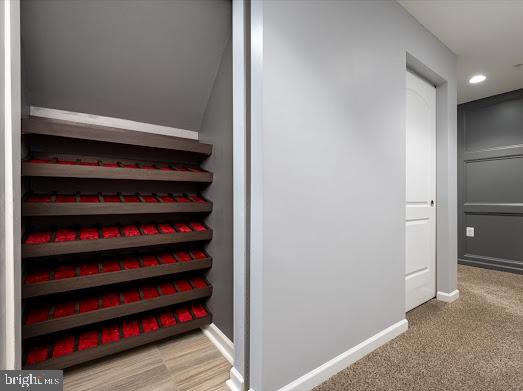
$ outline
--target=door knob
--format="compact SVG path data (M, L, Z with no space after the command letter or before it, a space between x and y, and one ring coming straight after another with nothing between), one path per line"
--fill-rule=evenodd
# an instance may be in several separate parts
M433 207L434 205L434 200L431 200L430 206Z

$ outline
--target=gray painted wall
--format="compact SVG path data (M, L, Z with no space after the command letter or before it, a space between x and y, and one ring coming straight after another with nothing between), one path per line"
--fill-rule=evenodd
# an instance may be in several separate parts
M210 158L206 160L204 167L215 173L212 185L203 194L214 203L213 211L206 221L214 230L213 239L208 246L208 251L213 257L213 266L208 275L208 279L213 285L213 294L209 302L210 309L213 314L213 323L232 340L233 336L233 218L232 137L233 131L232 108L232 48L230 39L223 54L222 60L206 110L200 133L200 141L213 144L213 153Z
M385 1L257 1L253 3L252 134L251 323L251 387L257 391L272 391L286 385L372 336L405 318L405 76L407 52L445 80L438 90L438 119L448 125L438 136L438 183L443 191L438 193L438 212L443 216L437 233L444 245L442 259L438 253L438 290L450 292L456 288L457 245L456 240L456 59L454 54L418 23L397 2ZM263 40L263 52L255 45Z
M112 0L96 1L22 0L22 37L30 105L114 117L193 130L199 130L224 48L231 33L231 5L229 0L171 1L143 0L128 1Z
M461 263L514 272L523 273L523 180L523 89L471 102L458 106L459 168L459 255ZM466 237L466 226L475 228L475 237Z

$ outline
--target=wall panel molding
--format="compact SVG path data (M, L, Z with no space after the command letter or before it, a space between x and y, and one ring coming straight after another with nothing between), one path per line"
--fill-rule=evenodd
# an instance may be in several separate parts
M518 261L501 259L499 258L487 257L469 254L465 254L464 256L459 258L459 263L465 265L482 267L490 269L503 271L521 274L523 274L523 263Z
M487 203L465 202L463 205L463 212L467 214L475 213L480 214L512 214L523 215L523 203Z
M471 162L492 159L499 159L512 158L516 157L518 158L523 157L523 145L514 145L502 147L488 149L473 151L463 151L463 160L466 162Z
M458 240L459 263L518 273L523 273L523 249L518 238L523 226L523 182L519 179L523 177L523 130L523 89L471 102L458 106L458 193L458 223L459 227ZM467 226L473 226L475 230L475 237L469 239L465 234Z

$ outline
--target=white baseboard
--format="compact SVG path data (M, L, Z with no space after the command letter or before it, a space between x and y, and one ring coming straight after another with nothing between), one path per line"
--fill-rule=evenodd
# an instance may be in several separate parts
M90 114L53 109L30 106L30 115L40 117L67 121L71 121L86 124L104 126L139 131L149 133L159 134L197 140L199 136L197 131L194 131L166 126L139 122L118 118L108 117Z
M436 296L437 300L443 301L444 302L451 303L458 299L459 297L459 289L458 291L457 289L452 292L449 293L441 292L438 291Z
M244 389L244 379L242 375L233 367L232 367L230 371L230 379L226 381L226 384L230 391L243 391Z
M202 328L203 332L207 337L216 347L229 362L232 365L234 365L234 346L232 341L213 323L208 326Z
M279 391L303 391L310 390L319 385L337 373L351 365L371 352L404 332L408 329L408 321L403 319L359 344L327 362L287 385L279 389Z

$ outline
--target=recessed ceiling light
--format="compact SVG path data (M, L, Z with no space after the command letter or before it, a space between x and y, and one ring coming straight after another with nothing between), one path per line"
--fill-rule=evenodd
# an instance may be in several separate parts
M469 79L469 83L471 84L475 84L480 83L486 80L486 76L482 74L479 74L475 75Z

